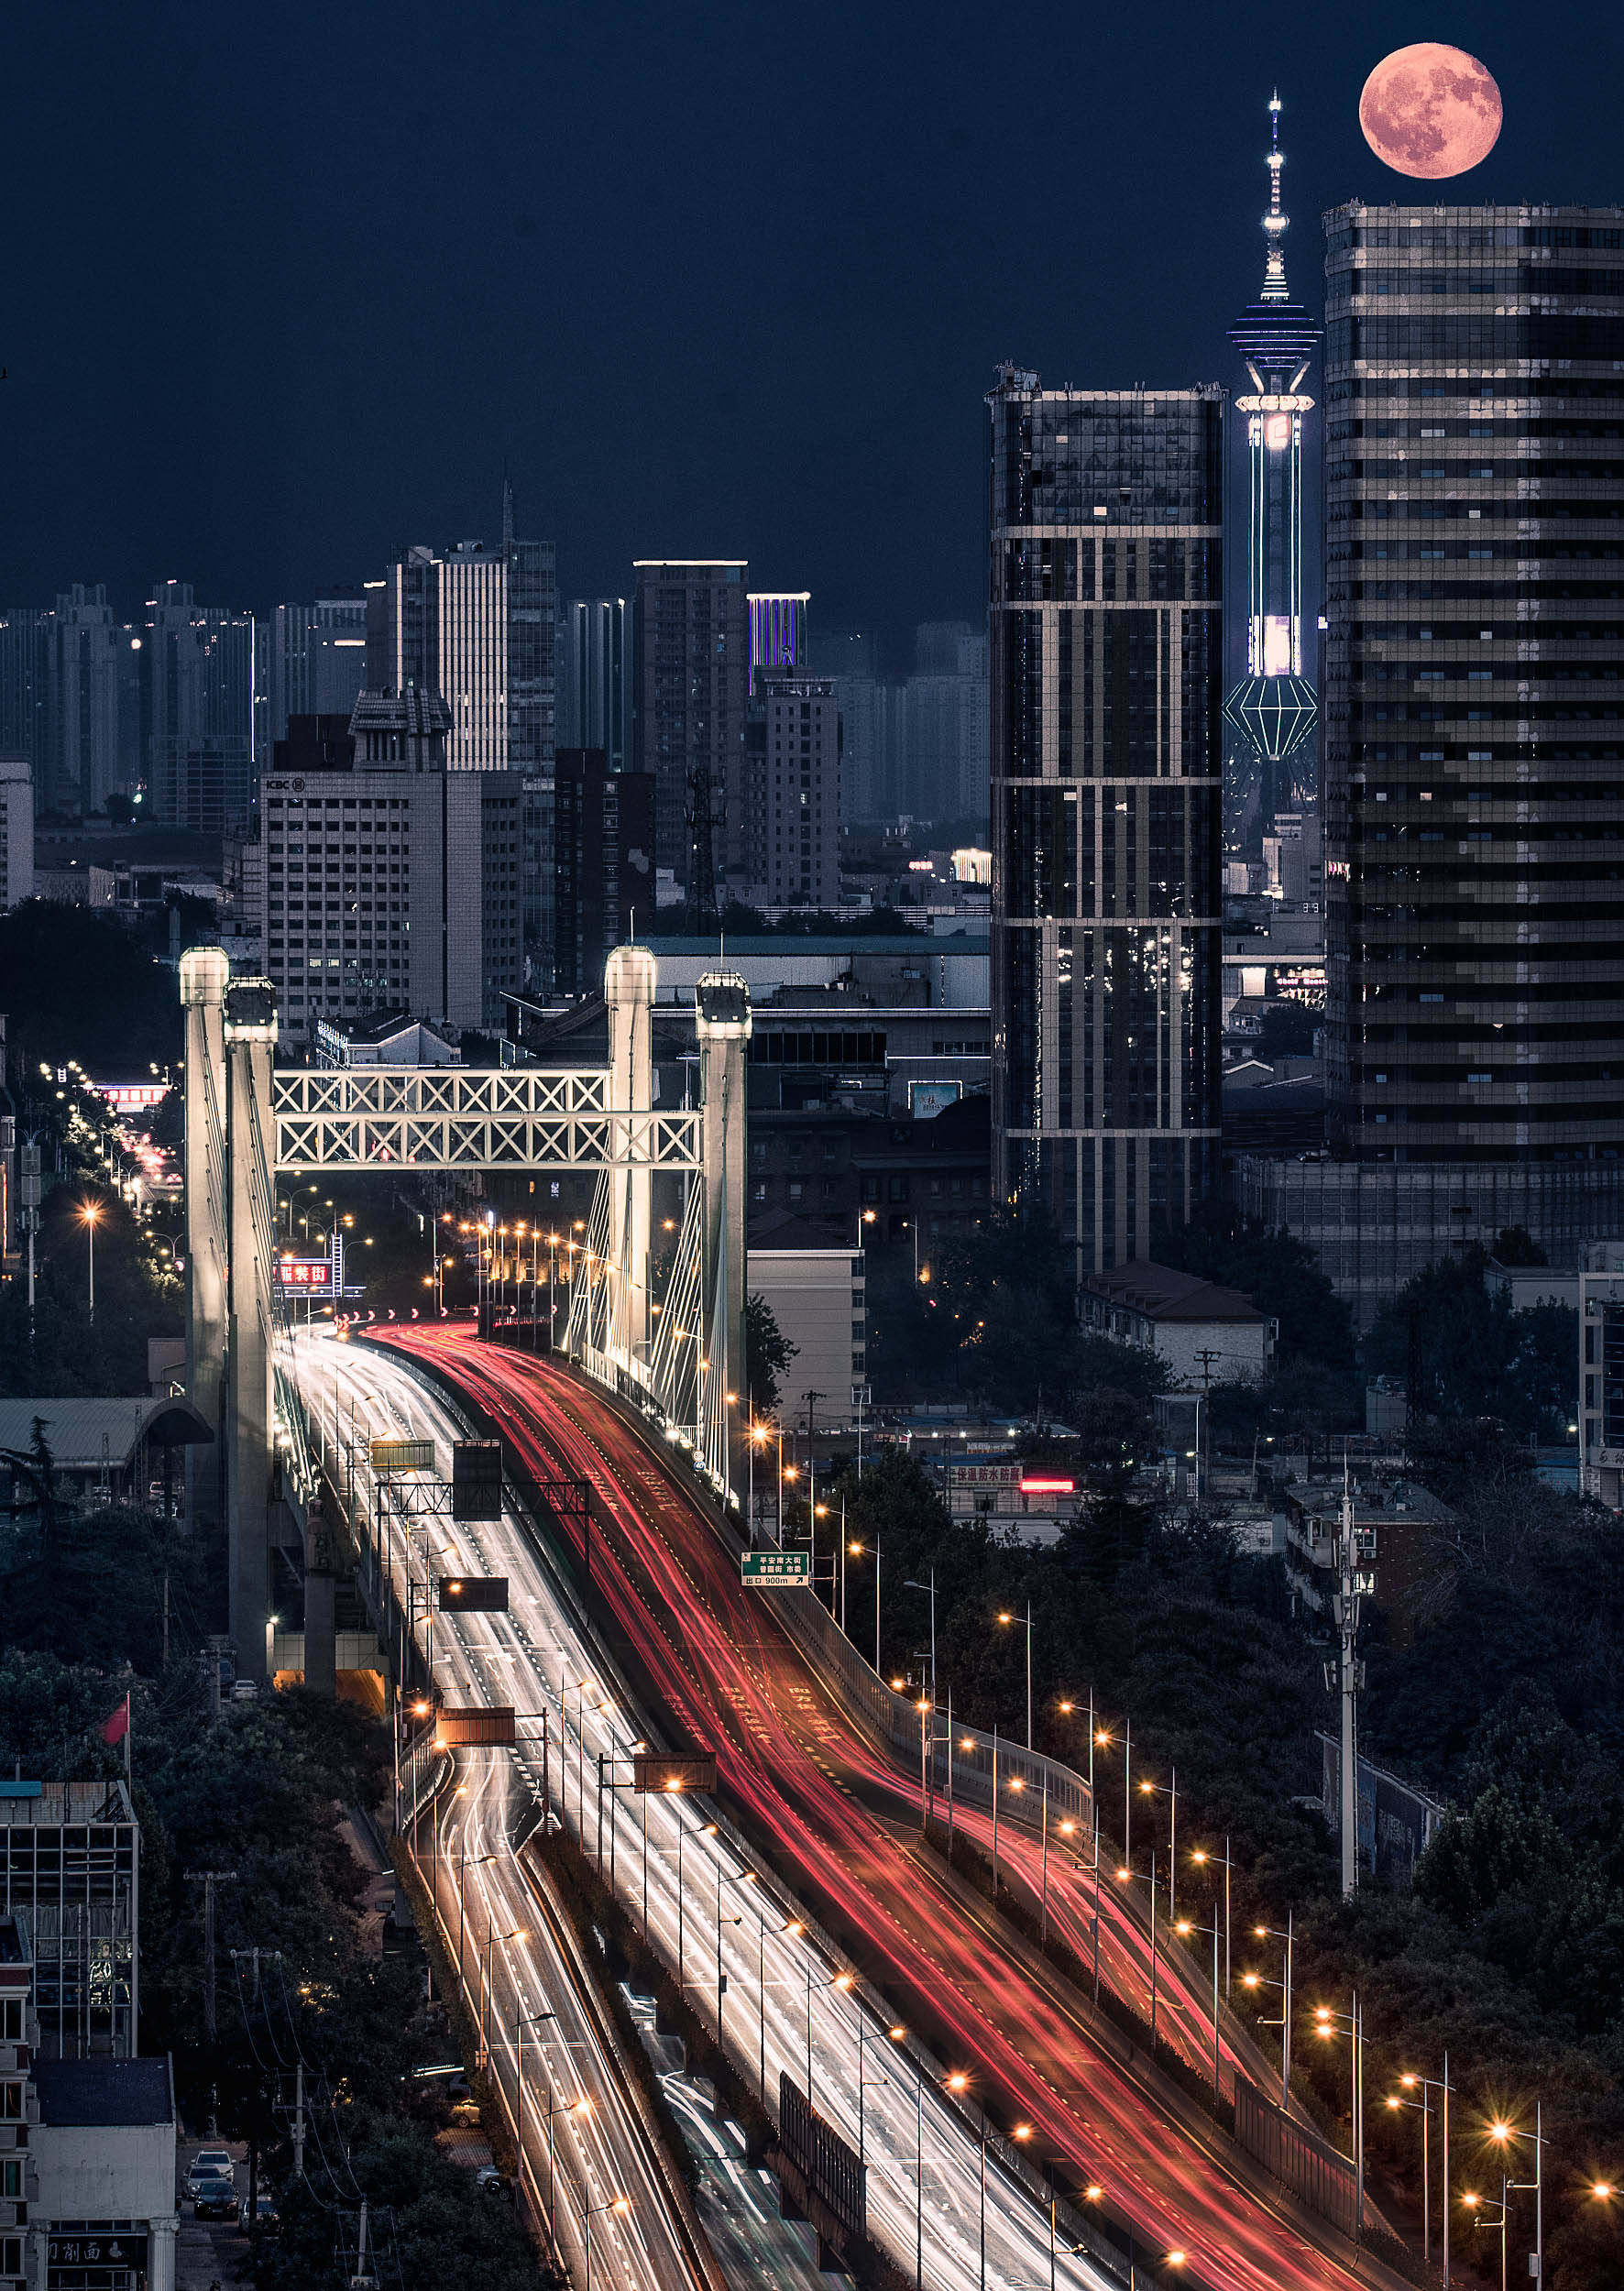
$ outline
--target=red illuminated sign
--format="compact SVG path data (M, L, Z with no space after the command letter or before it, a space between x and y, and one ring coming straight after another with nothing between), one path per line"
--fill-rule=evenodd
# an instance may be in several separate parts
M1073 1478L1022 1478L1018 1485L1022 1494L1048 1494L1069 1495L1076 1491Z
M330 1259L325 1256L314 1259L280 1258L276 1266L276 1280L284 1288L303 1290L330 1290L333 1270Z

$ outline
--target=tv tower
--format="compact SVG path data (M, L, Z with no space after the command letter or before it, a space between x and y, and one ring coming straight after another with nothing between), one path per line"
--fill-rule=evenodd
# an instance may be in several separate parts
M1227 334L1245 361L1252 389L1234 400L1246 422L1249 473L1247 673L1224 703L1226 718L1252 750L1276 799L1289 792L1278 785L1279 768L1311 733L1317 712L1316 692L1304 673L1302 618L1302 430L1315 400L1301 389L1322 334L1300 304L1291 301L1286 279L1283 242L1289 221L1281 203L1280 99L1276 92L1269 100L1268 209L1262 219L1267 261L1261 294Z

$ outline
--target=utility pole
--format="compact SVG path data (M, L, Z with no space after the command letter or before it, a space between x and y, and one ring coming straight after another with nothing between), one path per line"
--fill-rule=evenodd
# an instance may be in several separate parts
M1358 1887L1357 1788L1357 1698L1365 1670L1356 1654L1363 1591L1375 1588L1372 1574L1361 1570L1347 1463L1344 1453L1344 1484L1337 1556L1337 1590L1333 1598L1333 1615L1339 1634L1337 1664L1326 1666L1328 1684L1339 1694L1341 1716L1340 1773L1340 1829L1342 1892L1351 1900Z
M214 1922L216 1884L236 1880L237 1873L234 1870L203 1869L184 1872L187 1881L203 1883L204 1890L203 1924L203 1960L205 2031L211 2046L215 2042L217 2032Z
M1199 1476L1198 1496L1204 1499L1208 1491L1210 1454L1210 1398L1212 1364L1222 1355L1221 1351L1203 1347L1196 1355L1202 1365L1203 1383L1198 1456Z
M295 2111L292 2135L293 2166L295 2178L302 2179L304 2176L305 2118L304 2113L303 2062L302 2058L296 2062L296 2081Z
M363 2196L359 2214L357 2272L349 2278L349 2291L376 2291L377 2276L368 2267L368 2201Z

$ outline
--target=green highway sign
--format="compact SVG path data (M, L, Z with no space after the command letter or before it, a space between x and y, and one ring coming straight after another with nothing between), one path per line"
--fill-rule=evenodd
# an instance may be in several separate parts
M762 1588L810 1584L812 1575L810 1552L806 1551L766 1549L741 1554L741 1580L745 1585Z

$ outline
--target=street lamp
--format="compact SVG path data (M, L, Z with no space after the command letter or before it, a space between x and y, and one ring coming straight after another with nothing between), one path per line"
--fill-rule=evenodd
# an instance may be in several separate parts
M1475 2191L1466 2191L1461 2198L1463 2206L1470 2214L1474 2230L1484 2227L1498 2231L1501 2247L1501 2291L1507 2291L1507 2229L1509 2180L1502 2175L1502 2193L1498 2205L1498 2219L1491 2220L1483 2215L1483 2198Z
M93 1324L94 1310L93 1255L93 1239L95 1227L103 1212L104 1204L93 1200L83 1203L80 1208L79 1216L87 1232L89 1280L88 1290L88 1318Z
M1512 2192L1534 2192L1536 2199L1536 2245L1530 2274L1542 2286L1542 2103L1536 2101L1536 2128L1531 2135L1519 2131L1505 2120L1497 2120L1488 2128L1489 2136L1506 2153L1513 2141L1531 2139L1535 2148L1535 2180L1530 2184L1509 2180L1503 2183L1503 2190ZM1502 2278L1505 2272L1505 2235L1502 2222Z
M1029 1600L1024 1618L1009 1611L1001 1611L996 1619L1002 1627L1023 1627L1026 1632L1026 1745L1029 1753L1033 1748L1032 1671L1032 1640L1033 1624Z
M1195 1848L1190 1857L1196 1866L1204 1866L1210 1861L1215 1863L1221 1859L1224 1873L1224 1992L1226 2000L1231 1994L1231 1913L1230 1898L1232 1860L1230 1836L1226 1833L1224 1855L1221 1858L1204 1848Z
M1156 1926L1157 1858L1154 1849L1150 1856L1148 1919L1150 1955L1149 2022L1153 2048L1156 2035L1158 1992L1158 1957ZM1143 1880L1129 1866L1121 1866L1116 1872L1118 1881L1126 1884Z
M914 1579L905 1579L905 1587L911 1587L928 1594L930 1601L930 1694L933 1704L937 1698L937 1646L935 1568L928 1569L928 1583Z
M1176 1881L1177 1839L1176 1818L1177 1814L1176 1769L1176 1764L1170 1768L1170 1784L1165 1786L1143 1780L1138 1786L1141 1796L1151 1798L1158 1794L1168 1794L1170 1801L1170 1827L1169 1873L1169 1922L1176 1922Z
M1284 1945L1284 1982L1265 1981L1260 1976L1251 1973L1242 1975L1242 1986L1252 1991L1263 1987L1281 1988L1284 1998L1281 2085L1282 2109L1289 2111L1291 2041L1291 2015L1294 1911L1289 1911L1287 1927L1283 1932L1259 1925L1253 1928L1256 1937L1280 1939Z
M480 2057L486 2067L489 2066L488 2022L488 2011L492 1976L491 1954L493 1946L499 1940L505 1944L528 1938L527 1929L519 1928L499 1935L492 1925L479 1946L478 1958L480 1968Z
M1358 1993L1353 1993L1351 2012L1339 2013L1327 2007L1314 2008L1315 2035L1322 2041L1330 2041L1339 2030L1347 2033L1350 2041L1351 2082L1351 2110L1355 2176L1355 2242L1362 2241L1364 2216L1365 2158L1364 2154L1364 2062L1365 2038Z
M624 2195L620 2195L609 2201L596 2206L583 2207L582 2213L585 2240L585 2265L586 2291L590 2291L591 2278L591 2221L594 2217L608 2213L620 2217L626 2217L632 2209L630 2198Z
M1212 1925L1197 1925L1188 1919L1175 1921L1173 1930L1180 1935L1188 1937L1193 1934L1210 1935L1213 1942L1213 2064L1214 2105L1220 2101L1220 2031L1218 1963L1219 1928L1214 1900Z

